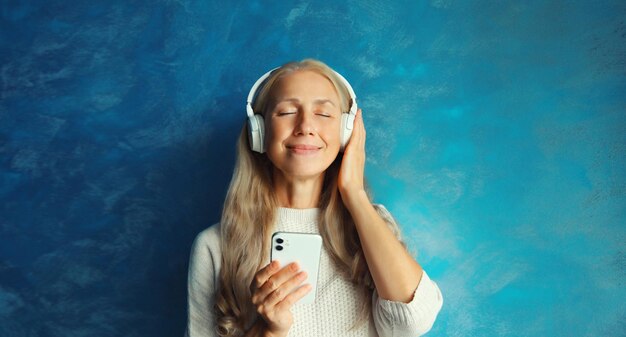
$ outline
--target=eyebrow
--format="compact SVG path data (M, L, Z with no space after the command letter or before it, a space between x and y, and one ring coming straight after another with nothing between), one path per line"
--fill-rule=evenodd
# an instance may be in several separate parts
M335 103L334 103L329 99L317 99L313 101L314 104L321 105L328 103L336 107ZM289 102L300 103L300 100L296 98L287 98L285 99L277 100L275 104L276 105L277 105L283 102Z

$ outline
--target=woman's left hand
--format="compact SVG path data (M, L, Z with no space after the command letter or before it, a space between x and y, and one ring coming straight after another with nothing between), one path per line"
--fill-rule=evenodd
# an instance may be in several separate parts
M352 196L354 196L364 190L364 186L365 150L365 146L366 134L362 117L362 111L358 108L355 119L353 131L350 139L344 151L343 157L339 173L338 182L338 187L344 201L344 203Z

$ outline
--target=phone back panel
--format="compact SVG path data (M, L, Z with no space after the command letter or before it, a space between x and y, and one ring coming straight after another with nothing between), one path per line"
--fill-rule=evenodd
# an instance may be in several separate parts
M322 245L322 239L319 234L287 232L277 232L272 235L271 256L272 261L277 260L280 262L281 268L292 262L298 262L302 270L307 271L307 278L302 284L311 284L312 288L311 291L296 303L313 303L315 299L316 295L320 256Z

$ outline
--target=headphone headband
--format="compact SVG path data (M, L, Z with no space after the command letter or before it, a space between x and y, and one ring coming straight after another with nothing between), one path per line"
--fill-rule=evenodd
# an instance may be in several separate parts
M247 115L249 118L254 116L254 112L252 108L252 102L257 94L257 90L266 79L270 76L272 72L280 68L281 67L277 67L272 69L263 75L255 82L250 91L248 95L246 107ZM353 89L349 83L342 75L337 72L333 70L333 72L339 79L344 85L347 89L350 95L351 101L350 108L348 112L351 115L356 116L357 107L356 96Z

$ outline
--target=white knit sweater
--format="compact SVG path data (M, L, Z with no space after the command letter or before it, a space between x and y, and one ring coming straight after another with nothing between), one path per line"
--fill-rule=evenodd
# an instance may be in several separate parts
M372 313L368 322L353 330L349 331L350 326L357 320L360 291L353 283L341 276L324 247L320 259L320 265L315 303L309 304L296 303L292 308L294 322L289 332L289 337L312 336L355 336L414 337L424 334L430 330L443 304L442 295L436 283L430 279L425 271L410 303L397 302L381 299L375 290L372 297ZM221 262L220 233L220 225L216 224L202 231L195 240L191 252L188 279L188 320L186 337L216 337L213 309L214 297L218 282ZM319 233L317 220L320 212L318 208L302 209L278 208L276 222L274 231ZM377 211L387 222L398 238L401 239L399 228L390 213L381 204L374 204ZM269 263L268 256L265 263Z

